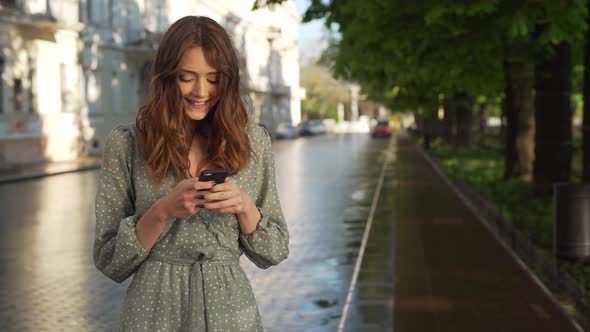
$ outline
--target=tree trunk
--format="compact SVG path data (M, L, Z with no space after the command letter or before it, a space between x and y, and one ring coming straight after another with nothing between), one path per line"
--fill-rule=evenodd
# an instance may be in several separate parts
M487 127L487 116L486 111L488 103L485 103L480 106L478 113L478 133L480 138L483 138L485 135Z
M505 140L505 158L504 179L517 178L528 180L532 179L534 155L534 134L535 130L534 117L534 96L533 92L534 76L534 65L526 62L505 62L504 66L505 76L505 93L506 97L505 104L505 111L507 122Z
M472 145L473 137L473 98L465 93L457 93L454 97L455 110L456 114L457 126L456 147L469 147Z
M542 60L537 64L535 82L536 88L535 106L536 104L535 120L536 124L535 145L534 180L536 192L540 194L550 194L552 190L552 185L557 182L569 182L571 177L571 164L573 147L572 140L572 119L571 94L572 86L571 77L572 69L571 48L569 43L563 42L554 47L554 54Z
M500 119L500 135L503 136L505 135L506 131L506 116L507 102L505 97L502 103Z
M582 148L583 152L582 177L582 183L590 183L590 14L587 17L587 28L584 58L584 77L583 98L584 102L583 107L583 122L582 126L583 132L583 144ZM590 0L588 6L590 9Z
M423 146L426 151L430 150L430 146L432 138L432 132L433 126L432 124L433 120L432 116L427 114L428 115L425 115L423 119L424 121L423 142Z

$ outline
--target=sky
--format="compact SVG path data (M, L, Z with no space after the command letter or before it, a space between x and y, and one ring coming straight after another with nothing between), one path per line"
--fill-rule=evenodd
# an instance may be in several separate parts
M326 46L326 42L322 40L323 33L326 29L324 27L324 20L315 20L308 23L303 23L300 25L299 34L300 62L303 64L309 63L310 59L316 59L321 53ZM310 2L310 0L294 0L297 10L302 17Z

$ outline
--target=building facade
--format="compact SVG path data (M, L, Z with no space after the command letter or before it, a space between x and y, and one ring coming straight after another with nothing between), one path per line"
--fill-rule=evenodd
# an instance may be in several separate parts
M82 155L101 155L105 135L115 124L133 122L147 90L146 77L159 40L169 25L186 14L208 16L220 23L232 35L239 57L245 95L252 101L252 121L262 123L272 132L280 122L289 122L295 125L300 121L300 102L305 93L299 85L299 69L298 30L301 18L290 0L279 6L252 11L253 1L209 0L0 0L0 168L14 165L46 161L72 160Z

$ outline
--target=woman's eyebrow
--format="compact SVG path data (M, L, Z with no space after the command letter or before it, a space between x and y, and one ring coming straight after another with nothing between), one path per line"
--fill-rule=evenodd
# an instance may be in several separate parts
M190 70L185 69L181 69L182 72L185 72L190 73L196 75L198 75L198 73ZM213 71L213 72L206 73L206 75L211 75L219 73L217 71Z

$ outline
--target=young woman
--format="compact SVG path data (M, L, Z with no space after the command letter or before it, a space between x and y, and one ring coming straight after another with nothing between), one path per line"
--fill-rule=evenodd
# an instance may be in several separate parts
M244 253L257 266L264 269L283 261L288 255L288 230L280 205L275 183L274 166L269 135L261 126L248 124L248 114L240 96L238 59L230 38L222 27L209 18L190 16L176 21L161 39L153 65L149 95L146 103L140 110L135 124L119 125L110 132L106 141L96 200L96 235L94 245L94 261L97 268L113 280L121 282L134 275L127 292L118 326L119 331L263 331L256 302L248 279L239 265L239 257ZM221 167L230 174L224 183L202 182L197 180L201 170Z

